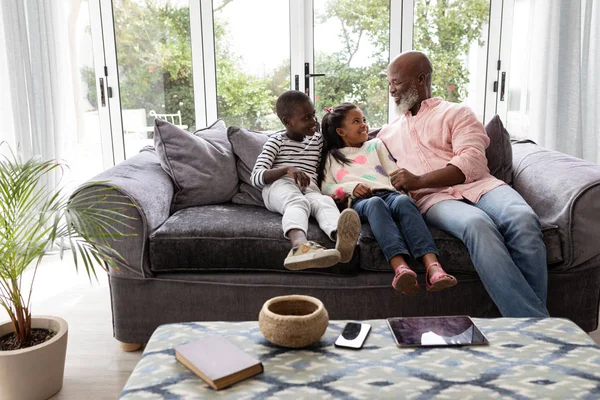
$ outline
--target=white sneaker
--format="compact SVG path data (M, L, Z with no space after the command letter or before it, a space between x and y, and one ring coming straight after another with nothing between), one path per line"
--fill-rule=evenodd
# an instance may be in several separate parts
M334 249L326 249L317 243L312 241L308 241L290 250L289 254L284 261L285 268L292 270L300 270L312 268L327 268L337 264L340 260L340 254L338 250Z
M342 211L338 220L336 247L335 247L340 253L340 262L345 263L351 261L355 247L356 247L361 230L361 225L360 218L355 210L348 208Z

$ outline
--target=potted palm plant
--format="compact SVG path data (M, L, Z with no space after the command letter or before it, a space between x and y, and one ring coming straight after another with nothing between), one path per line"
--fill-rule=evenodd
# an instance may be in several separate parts
M66 321L58 317L32 316L30 302L34 278L28 286L23 283L22 275L27 268L32 268L34 277L40 262L53 246L70 247L76 267L83 265L89 277L96 275L95 268L117 267L123 260L109 245L109 240L125 235L126 227L122 221L127 218L123 213L130 204L108 187L89 189L85 194L72 200L62 189L46 184L49 174L57 173L64 165L55 161L45 161L35 158L23 161L10 150L10 156L3 156L0 160L0 304L8 313L10 321L0 324L0 399L47 399L61 389L63 379L68 327ZM103 209L92 206L102 200Z

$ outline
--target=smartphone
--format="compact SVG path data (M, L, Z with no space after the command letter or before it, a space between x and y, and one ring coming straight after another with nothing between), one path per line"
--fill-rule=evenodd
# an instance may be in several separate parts
M344 329L340 335L334 343L336 347L341 347L355 349L361 349L369 333L371 328L370 324L350 322L346 324Z

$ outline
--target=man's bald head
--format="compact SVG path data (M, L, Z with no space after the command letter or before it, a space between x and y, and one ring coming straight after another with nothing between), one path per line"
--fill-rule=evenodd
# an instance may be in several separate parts
M432 73L432 65L428 57L424 53L417 51L406 51L395 57L390 63L388 67L388 72L391 69L398 69L407 74L414 73L415 75L421 72Z
M394 99L400 113L403 114L410 109L414 116L419 109L422 101L431 97L431 88L432 66L430 61L424 53L416 51L407 51L395 57L388 66L387 75L390 93Z

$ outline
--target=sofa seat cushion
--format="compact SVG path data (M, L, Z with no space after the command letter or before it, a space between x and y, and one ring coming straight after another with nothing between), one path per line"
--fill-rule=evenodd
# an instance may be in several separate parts
M283 235L280 215L259 207L229 203L192 207L177 211L158 229L150 237L150 258L151 270L156 273L182 271L186 272L193 271L203 272L216 271L289 271L283 267L283 262L290 249L290 243ZM330 268L308 270L313 273L321 273L339 275L356 275L358 271L358 251L352 261L346 264L338 264ZM332 248L336 245L323 233L314 220L309 221L308 238L328 248Z
M442 265L447 272L456 274L461 273L476 273L467 249L460 240L442 230L434 228L429 229L436 243L440 256L439 258ZM374 271L382 271L391 272L391 268L385 258L374 237L371 229L368 223L364 223L362 227L361 236L359 242L361 258L360 259L360 268L365 270ZM560 239L557 226L551 225L543 225L542 230L544 243L546 247L548 269L552 270L554 265L558 265L563 260ZM409 258L408 262L411 267L417 271L424 272L424 268L420 262Z

